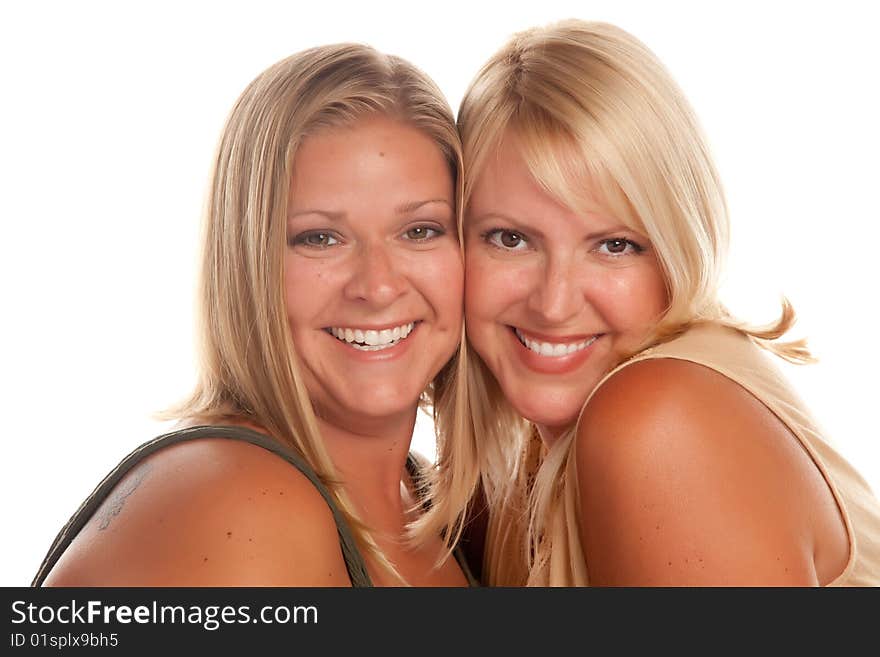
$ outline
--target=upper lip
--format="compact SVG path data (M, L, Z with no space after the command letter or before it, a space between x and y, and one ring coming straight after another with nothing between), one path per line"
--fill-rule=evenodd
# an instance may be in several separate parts
M568 343L582 341L602 334L600 333L585 333L558 335L551 335L538 333L515 326L510 327L531 340L552 343Z
M338 328L345 328L365 330L373 330L377 331L386 330L390 330L400 326L404 326L408 324L417 324L422 320L403 320L392 323L373 324L367 323L360 324L352 323L341 323L328 325L323 328L325 329Z

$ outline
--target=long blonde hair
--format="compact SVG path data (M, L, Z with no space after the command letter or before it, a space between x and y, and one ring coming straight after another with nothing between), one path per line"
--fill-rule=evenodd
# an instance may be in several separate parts
M174 411L175 416L204 418L214 421L241 417L259 425L276 438L298 450L328 486L338 506L352 526L358 545L391 572L397 573L359 519L339 479L319 432L314 412L300 372L285 311L283 269L289 187L298 146L306 136L324 128L349 124L366 114L383 113L419 129L434 140L446 158L454 180L458 212L461 216L462 154L451 108L434 82L409 62L359 44L336 44L309 49L277 62L256 77L237 99L222 133L211 181L204 228L199 296L200 377L192 396ZM442 416L439 426L456 426L454 399L464 395L460 358L455 356L432 381L422 398ZM454 524L466 505L467 491L448 499L438 487L435 513L425 531ZM426 535L414 530L413 540Z
M765 348L793 363L812 359L803 342L775 343L794 323L793 307L785 299L779 320L760 328L735 319L717 297L728 243L728 215L721 183L696 117L680 89L653 53L637 39L614 25L570 20L518 33L482 67L465 94L458 117L465 162L465 206L477 178L506 134L515 134L521 145L521 153L536 182L562 203L577 211L586 207L585 182L613 216L650 238L665 278L669 304L653 332L638 349L673 338L697 323L712 322L736 328ZM576 584L586 577L577 533L564 529L577 526L574 483L567 481L572 464L568 454L574 427L546 453L532 427L518 418L494 424L484 417L507 405L489 370L474 356L472 384L489 391L473 399L474 426L484 427L483 468L490 505L499 512L492 519L486 558L492 584Z

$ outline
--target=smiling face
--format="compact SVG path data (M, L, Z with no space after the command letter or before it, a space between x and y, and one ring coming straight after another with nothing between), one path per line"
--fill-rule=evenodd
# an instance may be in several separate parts
M431 138L411 126L383 116L369 116L347 127L329 128L305 138L296 153L288 211L285 274L287 316L309 394L321 419L356 432L390 421L412 421L420 394L454 353L461 336L463 269L456 229L453 177L439 146Z
M647 238L626 226L595 204L595 211L579 213L559 203L536 183L520 154L516 138L505 138L496 154L488 158L470 198L465 218L466 288L465 304L468 339L497 379L510 404L524 417L536 423L545 439L550 441L575 421L590 392L605 373L638 346L656 324L668 301L660 265Z

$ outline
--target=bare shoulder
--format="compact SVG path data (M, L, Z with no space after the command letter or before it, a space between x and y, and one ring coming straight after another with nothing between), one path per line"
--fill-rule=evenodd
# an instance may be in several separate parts
M59 586L242 586L346 586L349 582L333 516L326 501L307 477L285 460L259 446L235 440L207 438L171 445L144 459L117 484L50 573L45 584Z
M816 584L814 557L814 504L827 502L830 495L823 478L787 427L746 389L714 370L679 359L653 359L632 364L612 376L595 394L582 415L575 445L582 515L581 534L591 580L596 583L662 585L723 584Z
M738 411L738 417L753 419L769 414L768 410L742 387L716 371L692 362L670 358L660 358L641 361L623 368L608 379L596 392L585 409L579 427L579 432L589 434L597 429L623 431L633 438L649 439L661 435L657 430L661 428L679 428L682 422L697 430L706 422L711 426L722 424L715 412L719 409Z

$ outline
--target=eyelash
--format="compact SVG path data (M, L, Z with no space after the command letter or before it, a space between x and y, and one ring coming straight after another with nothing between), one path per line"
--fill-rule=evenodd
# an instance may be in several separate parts
M428 242L443 236L447 233L444 229L436 225L419 224L409 228L403 233L405 236L416 230L424 230L433 234L429 236L419 238L411 237L406 238L416 242Z
M342 241L340 237L331 231L317 230L309 230L288 238L288 245L292 247L298 246L302 246L313 249L326 249L331 248L337 245ZM402 233L407 240L418 243L426 243L445 235L446 231L440 227L435 225L418 224L409 228ZM331 244L324 243L320 244L309 243L308 239L315 238L324 238L323 241L334 240L335 243ZM413 231L423 230L427 234L422 237L415 237L410 235Z
M495 228L484 232L480 235L483 241L493 247L506 252L514 252L524 250L516 247L529 244L529 240L520 232L513 230L501 228ZM601 251L603 247L607 247L610 243L623 243L625 247L623 252L616 252L604 251L602 255L613 258L621 257L627 255L638 255L644 252L645 248L636 242L622 237L614 237L601 240L596 248ZM499 241L504 233L514 236L519 240L516 246L512 247L503 245ZM627 254L627 249L632 250Z
M645 250L643 246L631 240L623 238L608 238L603 240L599 244L599 248L600 248L614 242L621 243L625 245L624 251L619 253L609 252L603 253L603 255L616 258L628 255L639 255ZM626 248L631 248L632 252L628 254L626 252Z
M322 237L332 239L339 243L339 238L330 231L313 230L303 232L288 238L288 242L289 246L305 246L306 248L321 249L330 248L336 244L308 244L307 239L314 237Z
M522 250L515 247L509 247L497 242L495 238L500 239L501 235L505 233L516 237L519 241L517 245L529 243L525 236L521 233L513 230L500 228L493 228L481 234L481 239L486 243L495 248L508 252L512 252Z

